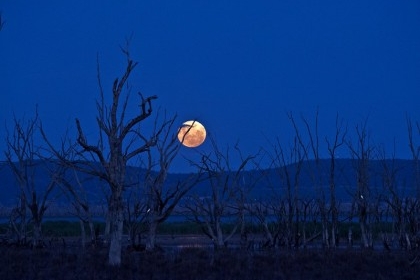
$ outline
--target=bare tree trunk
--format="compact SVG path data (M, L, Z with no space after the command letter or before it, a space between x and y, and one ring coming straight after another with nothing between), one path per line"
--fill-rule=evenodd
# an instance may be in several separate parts
M108 210L106 214L105 221L105 226L104 233L105 239L109 241L110 237L111 225L111 214L109 210Z
M33 240L32 244L33 248L40 248L42 245L41 236L42 234L41 225L40 221L34 221L33 226Z
M314 160L314 164L309 164L309 170L311 177L317 196L317 201L319 204L319 210L321 214L322 234L323 246L327 248L331 247L330 246L329 233L329 214L326 205L327 204L325 194L324 187L323 178L322 174L323 172L320 159L319 150L319 142L318 121L318 117L319 113L317 109L315 117L314 127L312 130L308 121L303 117L301 117L306 127L307 133L309 137L310 142L309 142ZM291 119L295 128L296 134L299 140L299 142L306 154L306 159L309 160L309 155L303 142L301 138L296 125L293 118Z
M304 144L299 130L292 114L293 113L289 113L288 116L294 128L295 132L293 149L289 159L293 159L294 163L296 166L296 170L293 176L293 185L294 189L293 198L293 205L292 209L289 205L289 210L293 211L296 215L295 226L294 239L295 239L294 243L295 248L299 246L300 239L299 224L299 216L300 212L298 205L299 196L300 174L302 169L303 161L308 159L308 149L306 144ZM310 145L311 145L315 160L316 169L319 169L318 140L318 112L317 112L315 121L315 133L314 136L306 119L302 118L306 126L310 140ZM319 178L320 172L314 172L318 174L312 174L312 179L314 184L316 188L316 192L322 195L323 197L323 193L320 189ZM285 167L286 172L286 176L289 177L287 167ZM286 165L283 154L283 164ZM290 183L290 179L287 179L288 183ZM289 221L292 222L292 219Z
M352 248L353 244L353 235L351 227L350 227L348 231L348 247L351 248Z
M262 202L254 202L256 203L252 203L248 206L248 211L249 211L251 215L255 216L261 226L263 230L264 236L268 240L264 242L263 246L266 247L271 247L275 246L275 241L273 235L273 231L269 228L268 224L267 217L269 214L269 205ZM272 203L276 205L276 202Z
M55 185L55 181L53 179L50 183L46 190L43 194L42 201L38 202L36 193L34 190L32 193L32 200L28 205L30 209L32 217L33 231L33 247L38 248L42 246L42 232L41 227L45 212L47 208L46 203L50 193Z
M369 248L369 244L370 244L368 235L368 231L366 223L366 217L364 216L359 216L360 221L359 221L361 232L362 243L364 248Z
M269 246L274 246L274 239L272 234L268 227L267 221L264 221L262 225L263 225L263 228L266 236L269 242Z
M330 168L330 176L329 180L330 186L330 199L331 221L331 246L334 248L338 247L336 242L337 238L336 234L338 229L338 211L336 199L335 180L335 149L337 146L335 143L335 148L331 149L329 147L331 159Z
M110 265L120 265L121 261L122 239L123 232L124 210L121 194L121 192L113 192L110 202L111 203L110 208L110 222L111 226L110 237L109 262Z
M92 219L92 218L90 215L87 222L88 222L90 237L91 244L92 242L96 242L96 238L94 226Z
M216 224L216 240L214 241L216 246L216 249L220 249L225 247L225 241L223 237L223 233L220 221L219 220Z
M84 221L81 219L79 219L79 221L81 232L81 243L82 249L85 249L86 245L86 234Z
M245 249L247 247L248 243L248 237L246 229L246 228L245 209L243 203L243 194L241 197L241 200L239 212L239 216L240 222L239 220L240 226L240 245L241 249Z
M321 214L322 233L322 241L324 248L330 248L329 226L328 223L328 214L325 203L325 198L322 198L320 202L318 202L319 206L320 216Z
M331 245L334 249L335 248L339 245L337 244L338 236L337 237L338 230L338 213L336 205L335 207L335 203L334 201L334 206L330 206L332 207L331 216L332 220L331 225Z
M331 148L328 142L328 148L330 152L330 174L329 178L330 194L330 200L331 222L331 247L336 248L338 244L337 243L337 236L336 236L338 228L338 211L336 199L335 180L335 151L337 147L341 145L337 143L337 140L336 140L334 146L332 147ZM340 131L337 130L336 139ZM343 139L341 143L345 142L344 141Z
M369 136L366 125L368 123L365 121L362 126L356 126L356 132L358 137L357 141L357 145L355 148L350 142L348 145L354 160L355 168L357 179L357 189L354 198L357 206L359 222L362 240L364 248L369 248L371 243L371 230L368 224L369 207L372 199L371 194L369 176L369 162L372 157L372 153L374 149L369 142Z
M15 234L16 234L17 238L17 243L18 245L22 245L26 242L27 234L27 227L28 223L27 218L27 210L25 194L21 192L18 205L13 209L10 215L10 223Z
M153 251L155 248L156 244L156 240L157 230L158 224L156 220L152 220L149 226L148 233L148 235L146 245L146 250L151 251Z
M336 184L335 180L336 166L336 157L337 149L345 143L345 139L347 134L347 128L343 128L343 122L339 118L337 113L335 121L335 134L332 142L326 137L327 146L330 158L329 178L330 198L331 225L331 245L334 249L338 246L337 241L338 237L336 236L338 229L338 208L336 198Z

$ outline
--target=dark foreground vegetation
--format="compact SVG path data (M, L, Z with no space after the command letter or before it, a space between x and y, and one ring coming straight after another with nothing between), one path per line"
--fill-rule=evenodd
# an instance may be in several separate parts
M319 240L310 243L306 249L301 246L297 249L284 247L268 248L257 246L240 249L235 238L226 249L214 250L209 239L198 232L199 228L188 222L166 223L160 227L161 234L156 251L149 252L142 246L134 248L129 241L125 240L122 252L122 261L120 266L113 267L108 264L108 243L86 244L84 250L80 244L80 233L77 222L61 221L52 221L43 223L45 233L43 246L35 249L30 246L30 242L18 244L6 239L7 224L0 225L0 232L3 237L0 243L0 280L17 279L135 279L208 279L306 279L383 279L420 279L420 250L416 247L410 250L401 249L397 245L386 249L380 242L373 248L363 250L359 240L351 247L343 243L336 249L323 249ZM105 224L96 222L95 226L101 233ZM353 235L357 241L360 237L360 233L356 230ZM255 231L253 236L261 235L261 232ZM347 224L349 228L355 225Z
M114 267L107 265L107 252L105 248L100 249L88 248L82 250L59 247L38 249L2 247L0 257L1 266L0 271L0 280L14 279L111 279L115 280L122 279L195 279L239 279L243 280L250 279L363 279L419 279L420 271L420 262L416 260L416 252L392 252L365 250L301 250L297 251L289 250L272 250L255 252L236 250L224 250L215 252L209 249L191 248L154 252L140 252L124 249L122 256L122 262L120 267Z

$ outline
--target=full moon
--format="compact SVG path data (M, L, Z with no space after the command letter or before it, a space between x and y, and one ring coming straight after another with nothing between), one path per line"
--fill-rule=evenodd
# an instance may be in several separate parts
M203 143L205 141L206 137L206 131L203 125L200 123L196 121L188 121L183 123L178 132L178 139L184 146L192 148L197 147Z

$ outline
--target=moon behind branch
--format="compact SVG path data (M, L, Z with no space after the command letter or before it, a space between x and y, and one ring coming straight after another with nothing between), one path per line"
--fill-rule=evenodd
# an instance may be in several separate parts
M192 148L200 146L205 140L206 138L206 131L203 125L200 123L196 121L188 121L183 123L178 132L178 139L184 146Z

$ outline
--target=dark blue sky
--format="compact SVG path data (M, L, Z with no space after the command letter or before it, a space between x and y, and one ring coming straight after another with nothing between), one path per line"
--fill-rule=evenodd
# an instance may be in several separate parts
M415 0L399 1L392 0L314 1L309 0L255 1L199 1L195 0L179 1L168 0L138 1L63 1L1 0L0 7L6 24L0 34L0 121L11 122L14 113L19 117L32 116L37 103L42 123L52 138L58 139L68 126L74 132L74 118L78 116L89 137L96 137L95 114L95 100L99 93L96 78L96 57L99 53L104 88L109 94L114 78L121 75L125 65L125 59L119 48L132 33L131 48L132 57L140 63L131 80L134 95L139 90L145 95L159 95L156 106L178 114L180 123L189 119L198 119L222 147L232 146L239 140L243 153L255 153L260 146L267 146L267 139L278 137L287 145L291 137L291 126L286 114L291 111L298 117L301 113L311 121L319 108L320 136L331 135L337 112L348 124L350 132L354 140L354 126L367 118L373 144L383 144L390 150L395 139L398 157L409 158L405 118L407 113L414 120L420 121L420 2ZM186 170L180 158L173 171ZM5 137L4 125L0 125L1 140ZM191 157L191 151L184 149L182 155ZM342 149L342 157L349 156L348 150ZM210 143L205 143L200 149L207 150ZM4 141L0 141L0 149L4 149Z

